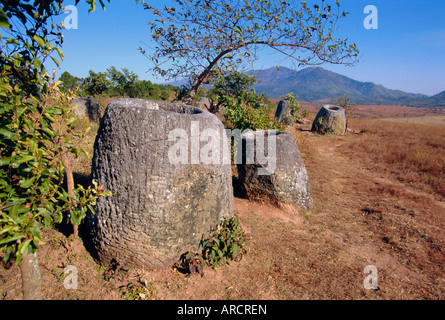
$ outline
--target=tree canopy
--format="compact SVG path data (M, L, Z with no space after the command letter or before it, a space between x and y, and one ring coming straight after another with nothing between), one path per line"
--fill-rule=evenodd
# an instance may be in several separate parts
M300 66L321 64L325 62L350 65L355 63L358 52L355 44L348 44L348 40L333 37L338 20L346 16L347 12L341 11L339 0L333 1L321 0L311 6L305 1L283 0L173 0L174 6L158 9L147 3L143 4L155 17L149 22L151 33L151 40L157 45L148 52L144 48L139 48L154 64L153 71L158 75L169 78L189 78L194 79L189 94L189 99L193 98L201 85L216 75L239 70L240 66L246 63L252 64L258 57L258 50L267 46Z

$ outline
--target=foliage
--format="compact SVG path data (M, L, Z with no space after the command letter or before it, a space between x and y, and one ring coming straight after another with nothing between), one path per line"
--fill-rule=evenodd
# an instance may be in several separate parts
M65 71L66 72L63 72L59 78L59 82L60 80L61 82L60 88L64 89L66 91L70 90L72 91L77 90L77 89L81 84L81 80L77 77L72 76L69 72Z
M290 102L291 114L294 118L299 119L301 118L300 111L301 113L301 107L297 100L296 100L295 96L293 92L291 92L281 97L283 100L287 100Z
M106 76L109 78L111 90L114 91L111 95L120 95L124 96L127 95L131 98L137 97L137 92L136 83L138 79L138 75L133 72L128 70L127 68L123 68L119 72L114 66L110 66L107 70Z
M69 91L61 91L59 87L61 83L52 81L42 64L49 56L57 65L61 62L52 55L55 51L62 60L63 54L59 47L63 43L62 26L53 24L53 17L63 12L62 0L42 0L28 1L3 1L0 9L1 25L8 32L1 34L2 44L0 55L0 155L0 248L6 261L15 256L17 264L26 252L33 254L41 243L40 230L61 221L64 213L69 212L74 223L80 223L86 212L99 196L108 195L95 183L86 189L79 185L70 193L62 187L66 165L66 155L78 156L81 152L70 139L69 135L77 119L72 113L70 103L73 93ZM91 11L95 5L95 0L88 0Z
M148 283L148 285L145 281L145 283L137 283L135 284L131 283L126 287L128 291L124 293L123 298L126 300L142 300L155 299L157 291L154 287L153 283Z
M200 246L201 250L199 253L191 252L187 252L182 255L179 262L175 266L179 271L192 274L197 273L202 276L204 274L203 270L206 265L213 268L218 267L224 264L228 264L233 261L240 261L247 252L245 247L247 243L247 237L240 226L239 219L240 218L234 217L230 219L225 219L211 231L207 237L201 241Z
M318 4L310 5L305 1L290 0L244 0L240 1L220 0L173 0L174 7L165 6L161 9L153 7L151 2L143 4L153 15L154 19L150 22L151 40L156 43L156 47L148 57L154 64L153 71L161 76L171 78L193 78L193 83L189 98L193 99L199 87L217 74L228 73L239 70L243 63L248 62L252 65L258 57L257 52L262 47L268 47L296 63L300 66L321 64L325 62L352 65L358 54L355 44L348 45L347 39L338 39L333 36L338 20L346 16L346 12L341 12L339 0L332 4L328 1L322 0ZM144 55L145 49L139 48Z
M112 66L104 72L99 72L89 71L89 76L84 79L77 78L65 71L59 79L63 84L63 88L73 88L73 83L80 84L79 91L79 95L94 96L98 96L107 95L111 97L116 96L121 96L133 98L137 98L161 100L169 100L171 95L175 95L180 90L172 85L166 85L156 84L146 80L139 80L137 75L133 72L125 68L118 71L116 67Z
M224 115L234 128L240 129L242 131L248 129L256 130L257 129L267 129L275 127L276 123L271 121L269 114L269 101L265 95L258 95L254 89L249 89L256 81L254 77L242 73L235 72L218 76L212 83L212 88L210 94L213 100L218 102L218 107L222 105L225 107Z
M215 230L211 233L209 238L201 242L202 250L202 258L206 264L212 267L217 267L224 264L228 264L232 261L240 261L247 251L245 247L247 242L247 238L240 225L239 218L234 217L228 220L224 219L221 224L217 226Z
M110 80L107 79L107 74L102 72L97 73L91 70L89 72L89 76L83 80L82 86L88 95L93 95L91 96L100 95L106 92L111 84Z
M108 195L95 183L86 189L79 184L70 195L62 186L66 166L61 159L68 154L79 155L83 151L75 146L68 135L74 127L77 120L70 107L70 94L59 91L58 83L48 82L44 88L40 97L25 98L23 90L2 81L0 92L0 99L2 106L0 110L0 150L1 154L0 171L0 221L2 228L0 235L0 246L5 248L5 260L9 260L12 254L16 254L18 263L26 247L31 253L41 244L40 233L41 227L47 228L54 223L61 223L64 213L69 213L74 224L78 225L86 215L86 210L94 210L91 206L99 196Z

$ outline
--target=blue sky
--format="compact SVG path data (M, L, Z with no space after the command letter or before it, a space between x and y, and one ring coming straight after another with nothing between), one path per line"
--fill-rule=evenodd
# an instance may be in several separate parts
M348 37L350 42L355 42L360 51L359 62L353 67L325 64L322 67L360 81L371 81L392 89L399 89L409 92L433 95L445 90L445 20L443 16L445 9L445 1L441 0L340 0L342 10L350 12L346 19L340 20L337 35L341 37ZM78 77L86 77L89 70L104 71L112 65L118 68L126 68L137 73L141 79L162 83L162 79L156 79L149 70L152 66L149 60L136 50L140 46L146 48L150 47L148 22L151 17L140 2L136 5L134 0L112 0L107 4L105 13L99 6L93 13L88 14L88 6L81 1L78 5L78 29L65 30L63 49L65 58L57 72L59 76L64 70ZM256 69L272 67L278 65L291 66L290 62L277 55L267 55L266 52L256 64ZM378 10L378 29L365 30L363 22L367 15L363 12L366 5L374 5ZM74 1L66 1L65 5L74 4ZM165 1L156 0L156 6ZM55 67L48 63L49 68Z

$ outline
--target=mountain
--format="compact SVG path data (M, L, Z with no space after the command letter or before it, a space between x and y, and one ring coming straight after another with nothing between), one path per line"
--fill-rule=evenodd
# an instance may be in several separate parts
M248 74L255 75L257 79L257 83L253 86L258 93L265 93L270 98L278 98L290 92L294 93L297 100L309 102L320 100L330 100L346 94L350 98L352 102L362 104L389 104L400 105L429 106L434 107L445 106L445 91L434 96L430 97L426 95L409 93L399 90L392 90L371 82L363 82L354 80L345 76L324 69L320 67L310 67L297 71L284 67L274 68L258 71L249 71Z
M445 107L445 91L444 91L440 93L426 98L417 100L412 102L413 105L420 106L424 106L429 107L427 106L436 107Z

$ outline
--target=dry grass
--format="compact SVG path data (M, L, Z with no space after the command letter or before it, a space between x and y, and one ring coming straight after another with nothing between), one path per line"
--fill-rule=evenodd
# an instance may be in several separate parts
M353 125L368 133L363 139L359 139L353 146L354 149L367 155L374 162L386 165L388 169L394 172L398 180L410 183L414 183L426 191L445 196L445 127L383 121L355 120Z

